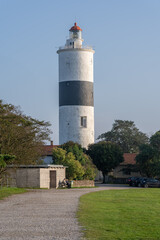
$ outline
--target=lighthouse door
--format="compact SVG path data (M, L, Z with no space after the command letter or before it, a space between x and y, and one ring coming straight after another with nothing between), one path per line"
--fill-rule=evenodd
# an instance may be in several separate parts
M54 170L50 171L50 188L56 188L56 171L55 170L53 171Z

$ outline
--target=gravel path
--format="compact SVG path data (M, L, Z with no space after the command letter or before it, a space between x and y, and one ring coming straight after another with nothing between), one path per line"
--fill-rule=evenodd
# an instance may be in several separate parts
M32 239L41 240L54 240L58 239L67 240L78 240L83 239L80 227L76 218L76 211L78 207L79 197L86 193L102 190L116 189L120 189L127 188L121 186L103 185L103 187L86 189L81 189L43 190L34 190L24 194L16 195L10 197L0 201L0 240L22 240L20 239L28 240Z

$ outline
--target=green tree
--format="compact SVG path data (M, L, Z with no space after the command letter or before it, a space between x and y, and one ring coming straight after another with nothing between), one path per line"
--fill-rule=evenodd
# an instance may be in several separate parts
M119 120L115 120L115 121L113 124L111 131L109 131L100 135L98 138L106 141L110 141L115 143L119 145L125 154L126 153L137 153L140 145L148 143L148 139L147 135L139 131L139 130L135 125L133 121L127 121Z
M102 171L103 177L103 183L105 183L105 176L122 162L124 161L123 157L123 153L120 147L116 144L115 143L102 141L103 142L97 142L99 143L89 145L88 151L87 152L90 156L92 158L93 162L100 171Z
M148 144L143 144L145 145L141 145L139 149L139 153L136 157L136 162L139 170L141 174L146 176L149 177L153 177L155 174L155 166L154 155L154 151L152 147Z
M13 163L15 158L16 157L8 154L0 154L0 182L2 180L3 176L4 172L5 173L7 166L8 165Z
M72 152L70 152L66 154L66 165L69 167L66 169L67 171L66 170L67 174L67 178L71 180L71 179L75 180L73 179L81 180L83 179L84 171L84 169L79 161L75 159L75 157Z
M150 137L150 144L158 155L160 155L160 131L158 131Z
M66 153L72 152L75 157L76 160L80 162L83 167L85 172L84 173L83 179L94 180L95 178L96 169L93 163L91 158L87 154L83 152L83 149L80 144L70 141L66 143L60 146L68 152Z
M68 152L66 153L72 152L74 155L77 161L78 160L82 165L86 165L85 164L87 160L86 158L88 157L84 154L83 149L80 144L72 142L73 141L70 141L66 143L61 145L61 148L66 150Z
M67 153L64 149L57 147L55 148L53 148L53 162L56 164L60 164L64 165L65 164L66 154Z
M6 154L15 155L14 164L37 164L40 160L43 151L43 147L45 140L49 140L49 134L51 133L49 129L50 124L44 121L40 121L29 116L27 116L21 112L21 110L13 105L9 104L4 104L0 99L0 154Z
M141 145L139 149L140 150L138 156L137 154L136 160L140 173L147 176L148 177L156 177L156 176L160 177L160 130L153 135L150 138L150 143L148 144Z
M76 179L79 180L83 179L84 171L84 169L78 160L76 160L74 154L72 152L68 152L67 154L67 151L61 148L54 148L53 151L53 160L55 164L61 164L65 166L67 166L66 171L66 177L70 180Z

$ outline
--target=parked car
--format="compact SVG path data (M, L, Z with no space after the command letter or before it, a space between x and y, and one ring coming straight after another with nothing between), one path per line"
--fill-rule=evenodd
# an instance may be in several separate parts
M144 177L146 178L142 177L138 177L140 178L136 178L133 183L134 186L138 187L142 187L142 182L148 179L149 178Z
M160 187L160 181L156 179L146 179L145 181L145 179L141 182L141 186L146 188L149 187Z
M126 183L130 185L130 186L134 186L134 184L135 180L139 177L130 177L126 179Z

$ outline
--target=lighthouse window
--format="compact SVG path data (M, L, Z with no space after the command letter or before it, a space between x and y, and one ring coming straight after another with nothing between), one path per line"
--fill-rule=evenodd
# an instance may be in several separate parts
M87 125L87 118L88 117L85 116L81 117L81 127L85 127L86 129Z

